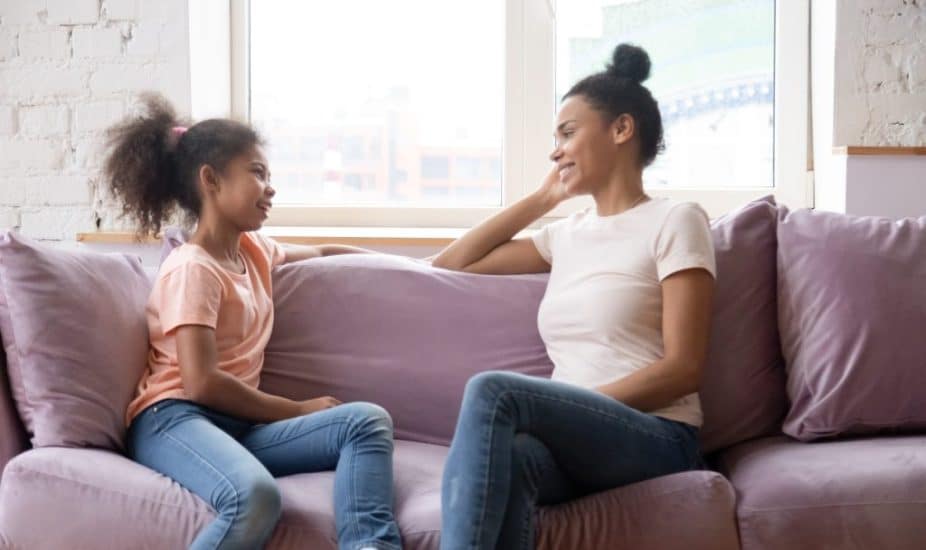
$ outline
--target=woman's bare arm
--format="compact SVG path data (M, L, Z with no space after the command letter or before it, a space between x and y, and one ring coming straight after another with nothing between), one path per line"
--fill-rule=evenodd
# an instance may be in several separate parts
M548 272L551 266L542 257L530 239L512 239L516 234L551 210L560 202L566 198L559 182L559 177L554 168L546 178L541 189L524 198L473 228L442 251L433 260L432 265L451 270L488 274L506 274Z
M710 273L703 269L698 268L677 272L662 281L663 307L663 328L664 354L663 358L613 383L602 386L596 389L632 407L647 412L660 409L687 395L698 391L708 348L714 280Z

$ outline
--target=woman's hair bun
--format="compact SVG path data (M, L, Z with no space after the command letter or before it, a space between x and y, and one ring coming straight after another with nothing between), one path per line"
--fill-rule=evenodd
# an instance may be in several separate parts
M649 77L651 65L649 57L646 51L639 47L631 44L619 44L614 51L611 64L607 68L607 73L615 77L630 80L637 83L641 83Z

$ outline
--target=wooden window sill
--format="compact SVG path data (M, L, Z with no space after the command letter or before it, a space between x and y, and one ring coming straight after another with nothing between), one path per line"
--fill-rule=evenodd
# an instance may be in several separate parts
M922 146L906 147L870 146L842 146L840 147L834 147L833 152L836 154L851 156L859 156L863 155L867 156L878 155L913 156L926 155L926 147Z
M404 228L382 227L286 227L262 227L261 232L265 235L283 243L313 245L331 243L336 243L363 247L380 246L417 246L444 247L463 234L467 230L463 228ZM140 240L131 232L109 231L78 233L76 238L78 242L89 244L156 244L160 242L160 237L151 237Z

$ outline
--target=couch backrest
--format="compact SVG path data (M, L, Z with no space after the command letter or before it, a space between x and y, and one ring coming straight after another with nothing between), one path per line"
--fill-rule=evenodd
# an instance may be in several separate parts
M437 270L422 262L391 256L363 256L329 258L277 268L274 275L275 326L268 346L262 382L263 390L298 399L327 393L344 400L371 400L387 407L394 416L397 437L435 443L450 442L465 383L474 373L499 369L549 377L552 367L536 328L537 309L546 287L546 275L493 277ZM764 197L711 223L719 267L711 347L701 393L704 422L701 445L708 453L748 439L779 433L787 405L777 323L775 268L777 208L772 197ZM162 258L187 239L182 230L167 228Z
M343 255L280 266L274 273L275 323L266 351L261 389L298 400L329 394L343 401L373 401L391 412L397 438L448 445L452 437L466 382L475 374L488 370L503 370L548 377L553 369L538 331L536 319L538 306L546 288L547 275L487 276L436 269L424 262L395 256Z
M717 266L710 346L700 392L704 423L701 433L702 449L706 452L716 451L748 439L780 433L782 419L787 408L785 389L785 372L777 321L776 274L776 228L778 211L772 197L765 197L711 222Z
M17 412L13 401L6 370L6 360L3 346L0 344L0 472L8 461L21 452L29 448L28 440L23 425Z

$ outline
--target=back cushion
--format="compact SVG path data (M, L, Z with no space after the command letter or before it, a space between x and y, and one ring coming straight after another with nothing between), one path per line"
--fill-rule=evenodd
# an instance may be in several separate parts
M0 332L7 357L8 369L14 401L34 446L92 446L121 450L124 434L124 412L146 363L148 341L145 306L151 286L139 258L133 256L61 250L42 246L12 232L0 233Z
M5 354L1 345L0 348L0 473L8 461L15 456L28 448L28 444L24 429L13 402L8 381Z
M502 369L547 376L553 371L536 327L536 313L546 285L547 275L492 277L437 270L423 262L395 256L341 256L282 266L274 274L275 326L267 351L262 390L298 399L329 393L343 400L363 399L380 403L392 412L400 438L446 444L450 440L467 378L485 370ZM777 322L775 257L777 209L773 197L765 197L712 222L718 269L709 355L700 393L704 415L702 446L707 453L753 438L779 433L787 402ZM177 228L165 229L162 257L187 240L187 233Z
M706 453L749 439L778 432L787 406L785 391L785 376L777 324L776 285L776 230L777 208L772 197L766 197L713 221L712 230L717 263L711 341L700 393L704 418L701 434L702 448Z
M926 429L926 217L896 221L883 218L859 217L806 210L781 210L778 228L779 322L784 353L788 366L787 391L792 404L784 424L784 433L804 441L841 435Z
M546 286L547 275L501 276L474 275L437 269L422 261L388 255L343 255L284 265L274 271L275 324L266 352L261 389L297 400L329 394L344 401L364 400L379 403L392 413L397 438L448 445L453 434L464 387L470 377L485 370L505 370L548 377L553 369L538 331L535 317Z

